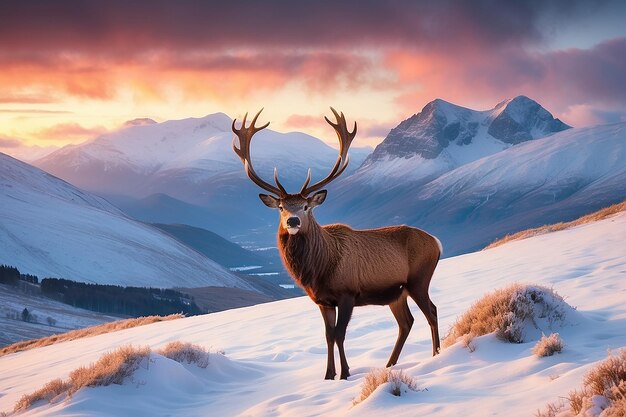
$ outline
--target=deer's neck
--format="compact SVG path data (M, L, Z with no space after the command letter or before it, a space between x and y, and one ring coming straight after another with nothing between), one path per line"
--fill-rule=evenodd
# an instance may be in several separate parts
M305 288L314 288L322 284L325 277L327 277L334 267L334 262L330 252L328 238L327 234L316 221L312 218L306 233L300 232L294 235L290 235L287 231L280 226L278 234L278 243L281 256L285 266L295 281Z

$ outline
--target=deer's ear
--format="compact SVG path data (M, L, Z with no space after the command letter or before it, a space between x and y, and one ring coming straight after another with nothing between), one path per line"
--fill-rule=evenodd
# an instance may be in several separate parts
M278 208L279 204L279 199L270 195L263 194L259 194L259 197L264 204L268 207L273 208Z
M321 205L325 200L327 195L327 191L325 190L321 190L316 193L311 197L307 199L308 201L308 205L311 207L315 207Z

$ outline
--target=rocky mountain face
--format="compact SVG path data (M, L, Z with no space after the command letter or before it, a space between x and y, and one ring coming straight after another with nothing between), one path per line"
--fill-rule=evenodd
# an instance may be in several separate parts
M363 166L371 165L378 161L399 158L407 159L416 156L426 159L434 159L439 157L443 151L451 146L467 146L479 141L494 140L511 145L546 136L570 128L570 127L554 117L538 103L524 96L519 96L500 103L491 110L483 111L472 110L437 99L427 104L420 113L414 115L400 123L397 127L393 128L384 140L365 161Z

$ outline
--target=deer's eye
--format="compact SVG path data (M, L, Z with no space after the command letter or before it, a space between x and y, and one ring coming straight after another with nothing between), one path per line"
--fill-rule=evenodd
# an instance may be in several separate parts
M281 210L281 213L284 209L283 206L279 206L278 208L280 212Z
M307 211L309 207L306 205L304 207L304 211Z

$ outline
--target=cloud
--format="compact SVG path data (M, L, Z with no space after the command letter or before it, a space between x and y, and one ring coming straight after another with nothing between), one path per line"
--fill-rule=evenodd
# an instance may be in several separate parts
M0 136L0 148L16 148L22 145L20 141L17 139L6 137Z
M383 138L387 136L392 128L398 124L398 121L385 123L369 122L369 124L366 120L365 128L359 128L360 134L366 137L375 138Z
M25 109L0 109L0 113L13 113L34 114L71 114L71 111L54 110L40 109L36 109L29 108Z
M571 106L584 105L600 108L626 108L626 83L622 80L626 70L626 37L606 41L588 49L573 49L538 53L519 48L511 48L480 55L468 54L454 57L446 54L416 54L403 51L393 51L388 54L386 61L390 71L396 71L398 83L413 86L404 90L398 89L399 93L395 102L408 112L417 112L425 103L437 97L477 109L488 109L503 99L523 94L535 99L551 111L558 114L567 112Z
M0 95L0 104L46 104L54 102L55 100L54 98L48 95L42 94L33 94L16 93L12 94Z
M287 118L283 125L288 128L292 128L297 131L302 131L312 127L316 128L320 126L321 123L326 123L323 118L323 116L313 116L309 115L293 114Z
M574 127L589 126L621 122L626 121L626 106L618 110L610 110L600 109L587 104L571 105L562 113L560 117L569 124L573 125Z
M36 135L38 138L48 140L57 140L74 141L80 139L82 140L89 139L102 134L107 131L104 127L98 127L86 128L77 123L62 123L40 130Z
M391 121L382 123L368 118L359 118L357 121L357 128L358 146L374 145L378 143L387 136L391 129L397 125L399 121ZM294 129L295 131L318 130L325 125L324 115L318 116L295 114L288 117L283 125L288 128ZM348 121L350 130L352 128L352 121ZM325 115L332 120L332 115Z
M473 29L476 38L498 42L504 42L521 37L534 40L540 36L534 24L540 16L553 9L538 1L505 3L482 0L472 2L454 1L450 2L351 0L338 3L330 1L296 2L285 0L262 2L244 2L240 1L220 2L122 1L92 2L56 0L53 6L41 1L26 5L20 2L2 3L0 12L5 18L0 33L3 43L23 52L35 50L60 51L115 50L117 54L130 53L134 50L167 49L209 49L217 47L265 47L269 45L280 48L296 45L300 47L343 47L356 44L379 45L403 43L409 45L445 42L467 28ZM563 11L572 9L571 2L561 1Z
M361 105L358 124L364 136L377 137L393 125L374 121L376 111L384 120L405 117L436 97L474 108L486 109L505 98L525 93L558 114L567 114L571 106L588 105L595 109L626 106L626 84L620 78L624 73L626 37L617 38L586 49L551 50L551 39L587 16L626 13L626 2L613 0L599 2L559 0L545 1L495 2L491 0L461 1L380 1L376 0L312 1L271 0L263 2L235 1L222 2L122 1L91 2L60 0L35 2L0 2L0 13L4 18L0 30L0 85L11 86L10 93L0 91L0 102L29 104L63 102L132 103L132 108L163 107L184 103L199 103L227 109L240 107L240 103L265 103L298 93L300 106L287 111L306 113L305 105L331 99L337 104L345 97L384 98L373 111ZM324 119L309 119L290 116L284 124L300 130L308 126L317 130Z

